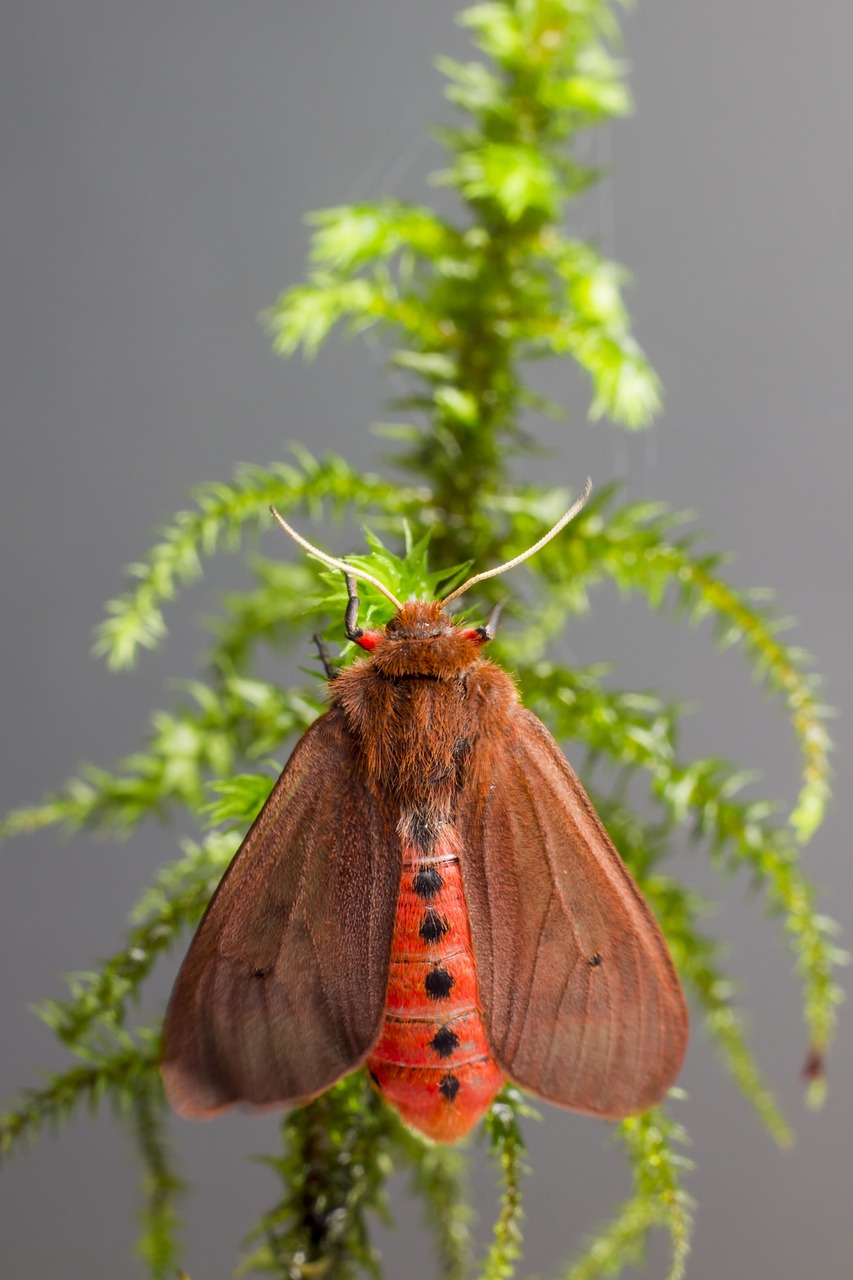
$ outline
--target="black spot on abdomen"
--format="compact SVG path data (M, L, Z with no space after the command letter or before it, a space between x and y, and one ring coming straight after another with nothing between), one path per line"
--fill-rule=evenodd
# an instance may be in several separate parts
M442 877L436 868L428 867L419 870L413 879L412 886L415 893L427 902L439 892L443 885Z
M426 993L430 998L435 1000L447 998L454 984L455 980L450 972L442 966L436 966L427 973L424 984Z
M459 1045L459 1036L449 1027L440 1027L429 1044L442 1059L451 1056L455 1050Z
M447 1073L442 1079L439 1085L439 1092L447 1101L452 1103L455 1099L459 1091L460 1086L460 1082L456 1076L451 1073Z
M420 936L425 943L434 943L441 939L448 930L449 926L447 919L441 916L433 909L429 908L425 913L419 932Z

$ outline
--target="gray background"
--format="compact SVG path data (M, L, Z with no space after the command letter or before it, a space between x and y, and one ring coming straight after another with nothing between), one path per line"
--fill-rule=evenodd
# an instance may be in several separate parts
M422 130L443 111L432 56L467 51L450 2L150 0L12 0L0 29L2 150L4 428L0 512L4 600L2 809L35 799L87 759L106 764L138 744L149 709L169 698L163 682L195 673L196 616L213 606L216 589L242 581L237 564L219 567L169 615L173 641L130 676L114 677L89 657L90 629L131 561L195 482L228 477L236 460L268 462L293 438L367 462L382 448L367 432L386 392L376 352L335 343L312 367L273 358L255 313L303 273L306 210L391 191L418 196L439 155ZM597 141L597 156L615 164L615 181L583 212L584 228L636 273L630 301L639 336L667 386L667 415L651 434L631 438L575 418L548 439L562 451L539 474L629 478L629 493L696 509L715 543L738 553L729 574L740 586L773 584L827 677L830 702L851 707L849 518L853 173L850 162L852 15L842 0L784 7L767 0L691 5L681 0L647 0L625 23L638 115ZM760 903L685 854L683 871L721 901L713 923L728 937L763 1066L799 1131L794 1152L777 1153L696 1033L683 1081L691 1097L678 1110L693 1135L691 1190L700 1202L692 1280L752 1276L839 1278L851 1274L851 1019L830 1061L832 1093L822 1114L805 1113L798 1073L805 1045L789 955ZM44 994L61 995L60 977L119 944L125 913L175 839L152 824L125 846L46 834L5 847L3 855L0 1098L66 1061L27 1007ZM0 1274L7 1280L63 1275L96 1280L141 1274L130 1255L137 1170L118 1126L82 1118L3 1174ZM574 658L618 662L621 682L704 703L686 731L685 749L732 754L764 772L763 791L791 797L798 759L783 714L763 701L735 654L712 651L706 634L648 619L643 608L601 592L595 614L568 637ZM552 1111L530 1131L528 1266L545 1275L626 1190L624 1167L604 1125ZM229 1275L237 1240L276 1192L270 1175L246 1155L275 1147L275 1121L227 1117L210 1126L173 1128L197 1187L189 1208L188 1272L197 1280ZM849 923L850 721L836 722L838 800L806 859L828 909ZM403 1208L398 1234L383 1239L391 1276L417 1280L433 1273L412 1209ZM580 406L572 374L551 371L550 391ZM477 1172L478 1202L490 1210L490 1175ZM158 970L153 999L164 999L173 965ZM647 1274L661 1274L666 1249L656 1244Z

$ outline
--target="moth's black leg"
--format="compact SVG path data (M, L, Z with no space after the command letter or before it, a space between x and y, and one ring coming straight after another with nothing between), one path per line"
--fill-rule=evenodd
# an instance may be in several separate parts
M485 625L478 629L484 640L489 641L495 637L499 623L507 602L506 597L497 603L492 609Z
M358 642L364 635L363 629L357 626L359 603L355 580L349 575L345 575L345 581L349 598L345 614L345 632L349 640Z
M313 634L313 640L317 647L320 659L327 679L330 681L334 680L339 675L339 671L332 663L327 646L319 634Z

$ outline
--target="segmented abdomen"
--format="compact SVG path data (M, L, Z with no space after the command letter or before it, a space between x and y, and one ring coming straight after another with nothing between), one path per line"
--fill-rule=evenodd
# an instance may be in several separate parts
M426 852L404 847L401 884L394 930L385 1016L380 1038L367 1063L375 1083L406 1122L436 1141L453 1141L464 1135L486 1111L505 1078L489 1052L480 1011L476 968L460 872L458 834L447 825Z

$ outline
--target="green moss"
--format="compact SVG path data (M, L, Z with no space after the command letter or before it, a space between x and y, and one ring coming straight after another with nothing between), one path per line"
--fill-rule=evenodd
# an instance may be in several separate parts
M214 553L244 549L246 532L266 524L269 504L321 521L330 511L363 519L383 536L368 535L368 565L399 595L432 593L461 566L502 561L534 542L570 501L565 491L516 484L512 460L527 448L533 411L550 412L524 382L527 361L549 357L573 361L589 385L590 416L637 429L660 408L659 383L634 338L622 293L625 271L564 230L571 202L599 176L579 161L575 144L582 133L630 109L613 10L604 0L503 0L474 6L460 15L480 53L471 63L440 62L459 123L441 134L449 156L438 181L453 188L461 214L452 221L425 207L389 200L325 210L312 216L311 276L272 306L266 319L277 350L312 355L338 323L357 333L375 327L408 390L382 428L409 483L357 472L340 456L317 459L295 445L295 461L239 468L232 482L204 485L131 572L132 586L109 607L96 647L113 668L125 667L166 638L165 607ZM780 919L796 956L817 1084L839 997L832 966L842 957L799 864L799 851L822 820L830 782L825 714L806 656L784 642L764 598L731 589L720 574L721 556L697 550L682 517L658 505L627 505L599 492L572 526L521 571L538 600L535 623L516 622L511 655L526 700L553 730L647 781L651 817L631 811L618 788L595 800L661 921L681 974L731 1075L780 1143L789 1132L747 1046L718 941L702 930L705 905L664 868L670 846L684 828L721 868L746 869ZM189 814L203 833L164 870L136 909L125 945L94 972L72 977L67 1001L46 1003L39 1012L78 1061L0 1117L0 1151L5 1154L86 1106L108 1101L127 1122L144 1166L141 1255L155 1278L177 1269L179 1176L170 1168L157 1066L158 1028L134 1025L140 993L154 963L199 915L271 783L285 738L309 725L320 707L317 684L281 691L257 675L260 646L306 648L309 634L333 623L337 636L345 597L340 577L305 561L279 562L248 554L252 587L225 598L213 628L209 683L188 683L169 709L156 712L139 751L110 770L92 767L42 803L10 814L0 832L11 836L54 824L126 833L148 814ZM283 1121L282 1153L269 1160L283 1182L280 1201L260 1219L244 1270L294 1278L380 1275L369 1222L388 1213L383 1190L393 1168L406 1168L435 1240L439 1275L503 1280L516 1274L522 1248L523 1098L512 1088L501 1094L485 1124L503 1187L491 1248L478 1268L471 1261L462 1155L426 1144L402 1126L358 1073ZM726 761L682 758L677 737L681 712L651 694L612 689L603 670L570 670L547 662L548 643L609 579L676 619L711 620L719 643L738 647L768 693L782 700L802 752L802 789L786 822L769 802L739 798L742 772ZM672 1280L683 1275L691 1228L679 1126L658 1109L619 1129L635 1181L629 1200L565 1275L571 1280L616 1274L641 1255L650 1230L666 1227L673 1241ZM388 602L366 587L361 618L384 619Z

